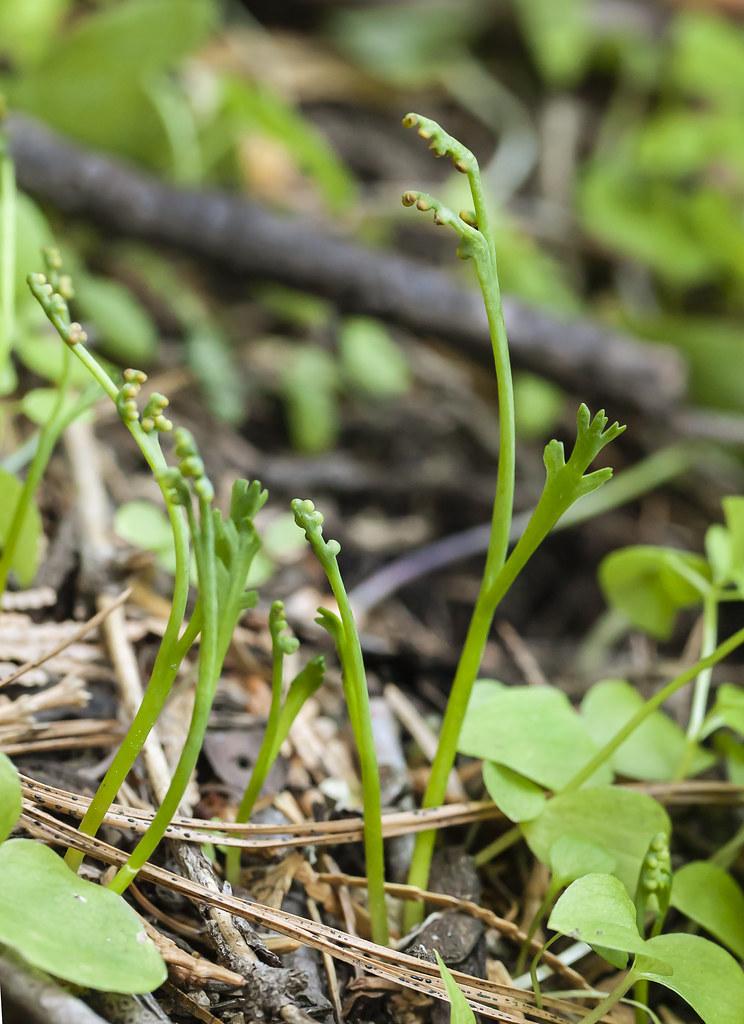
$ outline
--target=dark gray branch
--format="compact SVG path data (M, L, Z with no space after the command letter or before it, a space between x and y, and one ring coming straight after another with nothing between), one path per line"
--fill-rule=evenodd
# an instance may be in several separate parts
M309 220L278 215L232 194L176 188L112 158L76 147L32 120L16 116L9 120L8 128L20 186L71 215L87 217L123 235L174 246L236 272L283 283L328 296L344 310L380 316L420 334L434 334L456 344L479 360L491 359L487 328L480 294L459 284L453 277L424 263L372 250L336 236ZM645 345L586 320L564 321L513 298L505 298L505 312L515 363L551 377L573 390L611 399L614 408L656 409L681 399L685 384L683 363L672 349Z

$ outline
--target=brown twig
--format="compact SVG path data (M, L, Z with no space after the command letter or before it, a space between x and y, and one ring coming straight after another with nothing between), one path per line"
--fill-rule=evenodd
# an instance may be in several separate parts
M454 342L484 363L491 360L486 319L479 294L436 268L388 253L379 253L340 238L310 221L280 216L234 195L178 188L137 171L112 158L78 147L26 117L8 118L8 133L21 187L72 215L89 217L124 235L173 245L244 275L278 281L331 297L346 310L386 318L423 335L435 334ZM658 415L658 408L681 399L685 384L684 364L676 352L662 346L647 346L587 320L563 320L508 296L503 303L515 362L572 387L585 387L588 379L617 406L647 409Z

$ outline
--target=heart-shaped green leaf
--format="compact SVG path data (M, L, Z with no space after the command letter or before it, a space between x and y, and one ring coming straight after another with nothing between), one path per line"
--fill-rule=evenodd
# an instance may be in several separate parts
M15 768L6 755L0 753L0 842L8 836L19 817L21 812L21 789L20 782Z
M483 767L483 781L490 796L503 813L511 820L516 822L532 820L543 810L547 799L541 787L524 776L501 764L485 760Z
M611 874L615 868L615 860L607 850L595 843L579 836L575 836L567 833L559 838L550 848L549 865L555 879L563 885L567 885L585 875L592 874Z
M732 877L721 867L709 861L688 863L674 874L671 897L672 905L709 932L733 951L740 959L744 959L744 892Z
M41 520L36 503L32 500L29 504L21 526L12 561L11 567L22 586L29 586L34 578L38 565L42 532ZM5 542L23 485L17 478L6 470L0 468L0 492L2 496L0 503L0 546Z
M110 890L82 879L75 875L51 849L33 840L19 839L6 841L0 848L0 941L12 947L34 966L78 985L110 992L133 993L150 992L164 982L167 972L160 954L145 932L142 921L122 898Z
M563 693L551 687L507 687L497 682L482 680L476 684L462 728L458 748L463 753L504 765L535 783L553 790L559 790L586 764L598 749L590 736L586 726ZM604 765L591 779L594 784L611 780L611 770Z
M734 958L721 947L699 936L682 933L660 935L646 941L646 952L637 958L636 969L641 976L669 988L683 998L707 1024L741 1024L744 1005L744 973ZM672 974L659 973L656 958L672 966Z
M710 577L710 569L705 559L693 553L655 546L632 546L614 552L604 559L599 568L599 581L606 599L610 605L623 613L632 625L660 639L667 639L672 632L678 610L700 603Z
M559 794L551 799L538 817L520 826L527 842L534 853L542 862L548 864L552 847L562 837L568 835L604 849L615 862L614 874L621 880L630 894L634 894L643 861L652 839L660 832L668 834L670 830L670 821L664 809L654 800L644 793L608 786L600 786Z
M624 886L615 876L602 873L586 874L572 883L558 899L549 918L548 926L554 930L608 950L637 954L644 950L646 944L638 932L635 907Z
M612 757L611 762L615 770L628 778L652 781L666 781L674 779L686 752L687 738L681 728L660 710L651 714L618 749ZM581 705L581 713L588 724L592 736L599 745L607 743L644 703L643 698L627 681L619 680L601 680L589 690ZM716 759L698 746L688 774L695 775L709 767Z

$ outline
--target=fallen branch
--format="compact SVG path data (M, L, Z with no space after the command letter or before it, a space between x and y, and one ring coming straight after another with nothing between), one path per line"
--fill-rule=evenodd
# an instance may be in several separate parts
M486 320L480 296L449 275L424 263L369 249L331 234L307 219L280 216L233 194L177 188L114 159L76 146L28 118L13 116L7 126L20 187L71 215L89 218L123 235L174 246L241 274L283 283L330 297L344 310L382 317L420 334L434 334L459 345L466 353L486 363L491 359ZM564 320L508 296L503 303L514 361L574 389L592 381L595 393L613 400L613 407L657 410L682 398L685 384L684 364L674 351L661 346L648 346L584 319Z

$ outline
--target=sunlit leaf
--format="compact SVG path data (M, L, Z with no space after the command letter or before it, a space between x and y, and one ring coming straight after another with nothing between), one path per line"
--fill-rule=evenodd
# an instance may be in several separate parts
M622 883L613 875L602 873L586 874L572 883L558 899L549 918L548 925L551 929L581 940L593 946L626 953L639 953L645 949L645 943L638 932L635 907Z
M501 764L543 786L557 791L570 780L599 749L589 735L587 728L562 692L551 687L507 687L490 681L481 681L476 684L460 735L459 750L463 753ZM612 771L604 766L594 777L593 782L609 781Z
M483 780L490 797L504 814L511 820L517 822L530 820L538 815L546 804L546 796L541 787L524 776L503 765L490 761L483 761Z
M629 778L650 781L668 781L674 779L687 751L687 738L682 729L661 710L650 715L612 755L611 762L616 772ZM603 745L613 738L619 730L644 705L644 700L634 687L624 680L604 680L595 684L585 696L580 711L588 724L590 733L598 744ZM688 775L698 774L715 762L715 758L697 745Z
M557 839L550 848L549 863L551 871L555 878L565 885L587 874L611 874L615 868L615 860L608 851L596 843L581 837L566 833Z
M700 603L710 577L710 570L704 558L688 552L648 545L640 545L615 550L602 561L599 571L599 581L606 599L610 605L623 613L632 625L660 639L666 639L671 635L678 611Z
M681 933L659 935L646 941L646 952L637 958L636 967L641 975L676 992L690 1005L706 1024L741 1024L741 1015L744 1004L744 972L731 955L719 946L699 936ZM671 975L659 972L657 963L652 962L649 957L670 964L673 969Z
M651 841L660 832L670 834L670 822L666 811L651 797L641 792L607 786L594 786L576 791L556 795L537 818L520 826L528 844L538 858L548 865L552 846L566 834L603 848L615 862L613 872L623 883L630 894L634 894L643 861Z
M744 959L744 892L734 879L721 867L709 861L699 861L686 864L673 875L671 904L732 950L740 959Z
M342 371L347 381L354 387L375 397L381 398L400 395L406 392L410 385L410 373L405 355L388 330L381 322L367 317L355 317L344 320L339 335L339 347Z
M56 976L81 986L112 992L141 993L152 991L165 981L167 974L162 958L145 931L143 922L122 898L109 889L82 879L69 869L61 858L49 848L32 839L7 840L0 848L0 941L12 947L29 963Z

